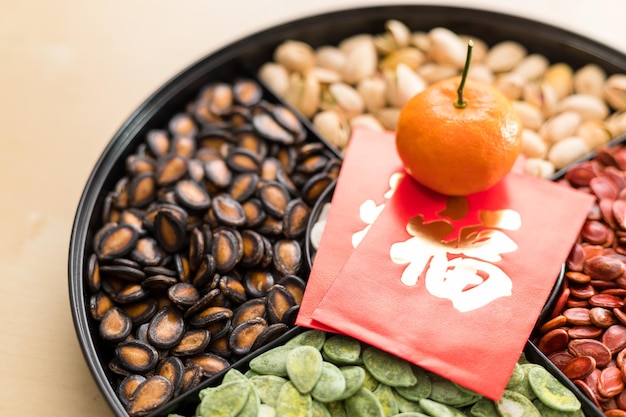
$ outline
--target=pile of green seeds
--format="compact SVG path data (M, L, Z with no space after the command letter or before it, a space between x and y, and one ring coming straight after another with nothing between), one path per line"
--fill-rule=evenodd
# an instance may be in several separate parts
M499 401L493 401L401 359L347 336L306 329L282 345L269 350L252 359L245 374L233 368L226 372L220 385L207 388L199 392L200 402L194 414L199 417L431 417L574 417L585 416L577 397L540 365L529 363L522 354L515 367L506 389ZM168 417L182 417L176 413Z

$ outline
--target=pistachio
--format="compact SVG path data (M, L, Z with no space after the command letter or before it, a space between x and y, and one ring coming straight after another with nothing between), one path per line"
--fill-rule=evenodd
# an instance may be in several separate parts
M605 97L610 106L616 110L621 111L626 109L626 74L614 74L609 77L606 81L605 88Z
M596 64L590 63L575 71L573 78L573 88L575 93L591 95L601 98L604 96L604 88L607 76L604 70Z
M437 63L442 64L449 65L455 68L460 69L464 67L466 54L466 45L457 34L446 28L442 27L437 27L430 30L428 34L428 39L430 44L428 52L429 57Z
M501 73L513 70L523 59L527 53L526 48L519 43L514 41L503 41L494 45L488 52L485 58L485 64L495 73Z
M311 46L303 42L292 40L288 40L277 47L274 53L274 60L278 63L283 65L288 71L297 71L303 73L305 72L314 66L316 61L314 52Z

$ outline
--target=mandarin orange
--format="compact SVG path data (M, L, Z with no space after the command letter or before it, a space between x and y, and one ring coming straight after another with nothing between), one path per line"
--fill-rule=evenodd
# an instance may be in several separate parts
M522 122L508 98L493 86L459 76L434 83L410 99L402 108L396 130L396 145L397 151L407 173L420 183L440 193L448 195L466 195L485 190L493 186L511 170L521 151Z

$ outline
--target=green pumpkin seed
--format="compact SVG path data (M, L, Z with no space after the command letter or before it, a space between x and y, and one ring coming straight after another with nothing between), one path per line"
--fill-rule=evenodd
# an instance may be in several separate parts
M417 380L417 383L409 387L395 387L396 392L408 400L414 401L418 401L424 398L428 398L430 396L432 388L432 384L427 372L417 366L413 366L412 370Z
M235 381L248 381L248 378L242 373L238 370L234 368L230 368L224 375L222 382L222 384Z
M584 414L581 409L577 410L573 412L565 412L553 409L544 404L538 399L533 401L533 403L540 413L542 417L584 417Z
M532 401L536 398L536 395L532 389L529 382L528 377L528 372L534 367L542 367L536 364L528 363L524 363L519 365L524 374L523 378L520 383L514 384L510 386L506 386L508 390L516 392L526 397Z
M421 412L423 411L418 402L409 400L397 393L397 388L394 388L394 395L396 402L398 406L399 412L409 413L410 412Z
M377 399L381 405L385 416L390 416L398 413L399 409L392 388L384 384L379 384L376 389L372 392Z
M288 376L293 384L302 394L309 393L314 387L321 376L323 359L319 350L312 346L296 346L287 354L286 368Z
M260 404L258 412L257 417L276 417L276 412L275 408L270 406L266 404Z
M251 390L249 384L242 381L235 381L202 390L200 394L201 398L201 402L196 413L203 417L233 417L238 416L248 401Z
M530 399L515 391L505 390L500 398L496 403L496 408L501 417L541 417L541 415Z
M236 417L257 417L259 407L261 403L260 397L256 392L252 386L249 381L246 382L250 388L250 393L248 396L248 400L242 409Z
M362 368L365 372L365 380L363 384L363 387L373 392L379 384L378 380L376 380L368 370L363 367Z
M334 417L347 417L347 414L344 406L344 402L342 401L334 401L329 403L328 404L327 402L326 407L330 414Z
M339 368L345 379L346 383L346 387L342 394L340 395L339 400L345 399L353 395L361 388L362 388L365 380L365 373L364 369L359 366L354 365L350 365Z
M394 417L431 417L427 415L419 412L402 412L391 416Z
M271 375L257 375L250 378L250 381L253 385L260 398L262 403L275 407L278 395L283 386L288 380L282 377Z
M553 409L565 412L573 412L581 408L581 404L574 394L570 391L562 384L555 377L542 367L538 366L529 370L527 376L530 385L537 398L544 404Z
M333 363L342 364L355 364L360 363L361 345L359 341L351 337L343 335L334 335L326 339L322 351L327 359Z
M484 397L471 406L470 413L471 417L500 417L496 409L495 403L491 400L485 398Z
M311 330L303 331L285 343L285 346L298 346L307 345L316 347L318 350L322 350L324 344L326 339L326 332L319 330L313 329Z
M344 391L346 387L346 381L343 374L337 366L329 362L323 362L321 374L319 379L313 388L311 394L314 399L321 402L326 403L338 400L341 395Z
M523 369L518 362L515 365L512 373L507 384L506 388L513 387L523 382L525 374Z
M434 417L466 417L463 412L451 406L444 404L439 403L430 399L426 398L419 401L420 406L427 415Z
M345 400L345 406L348 417L385 417L384 411L380 403L373 393L361 387L356 393Z
M294 347L282 345L269 350L252 359L249 364L250 369L260 374L269 375L274 375L284 377L288 376L286 364L288 354Z
M314 399L312 401L312 405L310 417L332 417L332 416L324 404Z
M460 389L458 385L444 378L431 374L431 394L427 397L434 401L444 404L456 407L460 407L469 405L474 403L482 397L479 395L464 389Z
M393 387L406 386L411 386L417 383L417 379L413 373L411 366L407 361L376 348L370 346L363 350L363 362L367 370L380 382Z
M276 415L282 417L308 417L312 407L312 397L308 394L301 394L292 382L287 382L282 387L277 398L276 411Z
M260 374L256 372L251 369L248 369L244 374L245 377L249 379L253 377L254 376L260 375Z

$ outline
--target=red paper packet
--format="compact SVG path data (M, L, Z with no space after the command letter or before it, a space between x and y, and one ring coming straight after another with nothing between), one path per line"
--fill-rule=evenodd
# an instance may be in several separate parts
M405 176L358 247L354 250L311 316L313 321L392 353L494 400L500 397L523 348L593 201L592 197L548 181L512 173L490 190L461 198L451 198L435 193ZM316 260L316 269L325 270L324 262ZM371 168L371 177L381 175Z
M315 256L315 260L309 277L305 294L301 303L296 324L328 331L328 327L311 319L311 314L342 267L354 250L353 238L355 233L362 233L369 224L359 216L361 206L369 200L370 205L380 205L386 200L385 195L390 189L390 179L394 173L401 172L403 168L395 150L395 132L380 133L361 128L355 128L349 143L335 189L320 246Z

